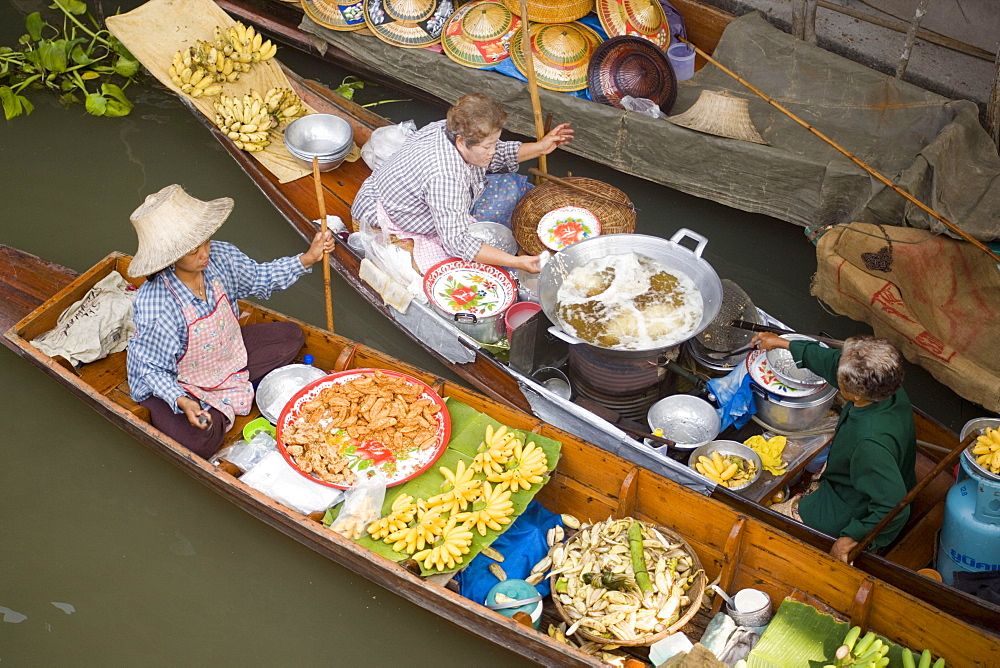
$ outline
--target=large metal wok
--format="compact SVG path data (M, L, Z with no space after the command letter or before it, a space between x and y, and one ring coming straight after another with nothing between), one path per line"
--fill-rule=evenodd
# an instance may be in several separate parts
M647 358L680 345L684 341L678 341L670 346L643 350L622 350L593 345L566 332L559 317L557 295L565 277L573 270L595 259L618 254L639 253L660 262L669 270L677 270L689 276L701 292L704 304L704 310L699 326L689 334L689 338L698 334L712 322L720 309L722 297L721 281L712 266L701 257L707 242L706 238L683 227L668 240L654 236L631 234L617 234L593 237L574 244L558 252L543 268L539 284L541 305L546 315L556 326L549 331L572 344L583 344L604 350L610 355L626 358ZM693 251L678 243L686 237L698 243Z

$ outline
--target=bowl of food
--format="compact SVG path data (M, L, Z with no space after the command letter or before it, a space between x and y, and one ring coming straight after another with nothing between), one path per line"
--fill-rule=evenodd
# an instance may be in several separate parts
M782 348L774 348L766 351L766 355L769 367L776 377L785 384L791 387L805 390L818 388L826 384L826 380L808 369L801 367L797 364L790 351ZM800 340L807 341L814 341L810 337L794 334L786 334L781 337L790 341Z
M751 485L761 476L762 464L759 455L750 448L736 441L718 440L706 444L692 451L689 457L689 466L714 482L731 490L741 490Z
M721 420L714 407L706 401L695 396L686 394L674 394L658 401L648 410L647 419L651 431L662 430L662 437L675 442L676 449L692 449L697 448L713 440L718 436L721 426Z

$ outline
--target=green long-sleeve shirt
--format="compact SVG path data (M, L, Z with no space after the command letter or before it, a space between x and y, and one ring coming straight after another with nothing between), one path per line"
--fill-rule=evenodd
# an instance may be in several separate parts
M859 541L901 500L916 483L914 468L916 453L916 438L911 404L904 390L900 389L892 396L880 402L861 407L848 402L841 414L830 449L827 465L817 490L801 499L798 509L803 521L809 526L835 537L847 536ZM792 341L789 349L798 364L811 370L837 387L837 372L841 351L822 347L816 342ZM910 511L906 508L871 542L872 549L891 543L906 523Z

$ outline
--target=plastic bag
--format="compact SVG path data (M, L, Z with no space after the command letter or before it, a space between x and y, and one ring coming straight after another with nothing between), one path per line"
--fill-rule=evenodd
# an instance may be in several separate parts
M211 459L211 463L218 465L219 461L224 460L235 465L243 472L249 471L269 452L276 450L276 441L267 431L260 431L250 441L240 440L221 450Z
M380 127L373 131L369 139L361 149L361 157L373 171L383 162L396 152L416 130L415 121L409 120L396 125Z
M630 96L624 96L621 100L621 104L626 110L631 111L652 117L665 120L666 116L655 102L646 98L637 98Z
M390 241L387 230L389 223L380 205L378 213L380 228L373 227L366 221L362 221L359 237L366 259L371 261L375 266L387 275L390 280L398 284L408 292L412 298L425 303L427 299L424 292L422 276L413 267L413 258L411 254ZM380 294L386 295L379 289Z
M344 503L337 517L330 526L331 529L352 540L356 540L362 536L370 523L380 518L386 490L386 479L381 470L376 469L371 477L360 476L355 484L347 491Z
M713 393L719 406L716 410L721 420L720 432L733 425L739 428L746 424L752 415L756 413L756 406L750 386L752 380L749 375L745 364L740 364L726 376L709 380L707 384L709 391Z
M343 495L342 491L308 479L290 465L278 450L274 449L269 452L250 470L240 478L242 482L294 510L303 514L326 510L340 501Z

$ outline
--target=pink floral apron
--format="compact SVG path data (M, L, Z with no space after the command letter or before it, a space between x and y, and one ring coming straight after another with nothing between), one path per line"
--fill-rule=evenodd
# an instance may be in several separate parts
M218 279L212 278L213 296L218 296L214 310L207 316L198 318L194 306L190 302L185 306L168 280L167 286L182 305L182 312L188 324L188 338L186 352L178 362L178 382L185 391L223 413L227 421L226 430L233 424L236 415L245 415L249 413L254 396L247 369L247 353L239 324L227 295Z
M425 273L436 264L453 257L443 247L437 234L422 234L410 232L399 229L391 219L380 199L376 199L376 203L378 223L380 228L386 232L400 239L408 239L414 242L413 256L414 260L421 274Z

